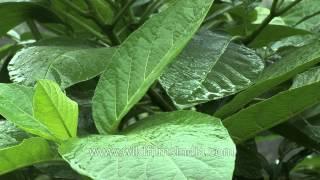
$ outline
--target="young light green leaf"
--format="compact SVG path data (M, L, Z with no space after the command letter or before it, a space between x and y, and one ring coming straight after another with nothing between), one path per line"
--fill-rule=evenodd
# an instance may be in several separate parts
M12 122L8 121L0 121L0 148L4 148L10 146L15 145L19 143L24 139L28 137L28 135L23 131L17 128Z
M59 86L55 83L51 81L47 80L39 80L35 88L35 91L33 99L33 112L36 119L46 126L51 133L56 137L61 140L66 140L72 137L76 137L77 133L78 113L78 107L77 103L68 98L61 90Z
M205 178L216 179L231 180L234 168L235 160L235 146L219 119L203 114L191 111L177 111L175 112L158 114L138 122L137 124L130 128L120 135L91 136L83 139L71 139L62 144L59 148L59 152L66 161L70 164L72 168L82 174L98 180L107 178L112 179L207 179Z
M316 64L320 61L320 51L317 49L320 49L320 42L317 41L302 47L293 49L289 52L279 61L268 67L265 71L260 77L255 84L246 90L240 93L231 101L216 112L215 115L217 117L224 118L230 115L240 109L248 103L254 98L260 95L274 87L288 80L297 74L302 72L308 69Z
M47 139L54 140L56 139L48 130L47 128L33 117L32 106L33 89L28 87L12 84L0 84L0 114L8 120L12 122L17 126L23 130L29 133L43 137Z
M35 3L25 0L19 1L7 0L4 0L0 1L0 36L4 35L4 34L17 25L23 22L28 19L32 18L36 19L41 22L54 22L58 23L62 22L58 16L54 13L53 12L37 3Z
M34 85L38 79L48 79L53 80L59 84L62 88L66 88L77 83L90 79L98 75L107 68L110 62L110 59L115 49L110 48L92 48L93 44L80 40L63 39L59 38L60 39L50 39L41 41L30 47L24 48L13 57L8 66L9 73L11 80L17 83L22 83L25 85Z
M52 150L48 142L45 140L41 138L37 137L33 138L30 138L25 140L21 143L17 145L1 149L0 150L0 175L2 175L14 170L24 167L32 165L37 163L49 161L54 160L56 159L56 155Z
M152 84L160 75L164 69L178 54L192 37L202 22L212 4L213 0L175 0L173 4L168 8L160 13L155 15L137 30L129 36L125 42L123 42L114 54L111 60L111 64L102 75L98 84L93 101L93 114L96 125L100 133L111 133L116 131L121 120L132 107L143 97L145 93Z
M315 105L320 102L320 96L319 92L320 86L320 82L319 82L285 91L270 98L266 100L248 107L229 117L224 120L223 122L226 127L236 143L240 143L253 137L257 134L261 132L269 129L277 125L286 121L290 118L293 117L304 110Z
M160 82L177 106L182 108L191 106L217 99L234 94L250 86L264 68L264 62L253 50L231 42L232 37L208 31L197 34L193 39L178 57L176 61L170 65L166 72L160 77Z

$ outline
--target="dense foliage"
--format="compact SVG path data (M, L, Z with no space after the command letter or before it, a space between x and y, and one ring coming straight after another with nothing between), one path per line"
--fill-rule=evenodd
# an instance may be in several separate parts
M246 179L320 179L320 70L319 66L320 60L320 0L0 0L0 179L102 179Z

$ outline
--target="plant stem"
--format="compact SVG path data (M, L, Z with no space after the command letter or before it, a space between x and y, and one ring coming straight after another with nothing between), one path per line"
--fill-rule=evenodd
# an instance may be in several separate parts
M89 9L89 14L91 14L91 16L90 16L92 20L94 20L99 26L104 27L105 25L104 19L101 16L94 5L92 0L85 0L86 3Z
M112 43L112 45L119 45L121 43L119 38L115 32L114 31L114 27L109 25L105 23L103 18L99 13L92 2L94 2L91 0L85 0L86 3L89 8L89 13L91 14L91 18L102 30L108 36Z
M168 103L157 91L152 88L150 88L148 92L148 94L152 101L158 105L161 110L166 111L174 111L177 109L175 108Z
M254 41L257 37L268 25L274 18L280 16L285 13L297 4L303 0L296 0L290 4L286 7L281 10L277 11L277 8L278 0L274 0L272 4L271 11L270 9L270 14L265 18L259 27L255 30L248 36L243 39L242 42L247 45Z
M235 3L231 5L218 10L217 11L213 13L205 19L203 23L202 23L203 25L209 22L218 16L227 12L233 8L242 4L244 2L235 2Z
M111 44L111 42L106 39L104 35L94 29L88 25L84 23L80 20L72 15L66 12L63 11L59 12L69 19L72 20L72 21L80 26L85 29L100 40L104 42L104 43Z
M104 23L104 20L97 11L92 1L90 0L85 0L86 3L89 9L89 11L88 12L81 9L71 2L67 0L64 0L65 4L67 5L80 15L86 18L90 19L96 23L103 32L109 37L110 41L103 40L106 44L107 41L109 45L116 45L120 44L120 41L116 34L114 33L113 28L110 28L110 26ZM102 40L101 37L102 34L101 33L98 37L97 35L99 34L94 29L87 25L82 23L83 24L82 26L93 34L95 34L98 38ZM74 22L76 19L74 19L75 17L73 18ZM80 21L78 19L78 25ZM72 16L70 13L69 16L71 15Z
M304 17L297 22L294 26L295 27L305 21L315 16L320 15L320 11L318 11L310 15Z
M139 24L143 24L152 13L163 3L162 0L159 1L155 0L146 8L146 9L144 13L142 15L139 21Z
M118 22L121 18L127 11L130 7L135 1L136 0L128 0L128 1L125 5L119 12L115 17L112 23L113 28Z
M276 13L276 17L281 15L285 13L296 5L303 0L297 0L293 2L286 7L281 10L277 12Z
M42 37L42 36L36 24L33 20L29 19L28 21L27 19L27 24L30 29L32 34L34 38L38 41L43 38Z
M116 4L111 0L105 0L107 4L108 3L111 7L112 8L114 9L112 10L117 10L118 8Z
M73 10L82 16L88 18L90 16L89 13L89 12L83 10L79 7L71 2L71 1L68 0L64 0L64 3Z

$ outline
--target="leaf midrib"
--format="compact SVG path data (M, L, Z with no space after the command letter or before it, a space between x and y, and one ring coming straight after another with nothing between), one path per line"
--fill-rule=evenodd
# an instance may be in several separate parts
M50 103L51 103L54 108L54 109L57 113L59 117L59 120L63 126L65 130L70 138L73 137L70 131L64 121L64 119L57 107L53 102L50 95L48 93L41 83L39 83L40 87L42 88L45 93L45 94L48 98Z

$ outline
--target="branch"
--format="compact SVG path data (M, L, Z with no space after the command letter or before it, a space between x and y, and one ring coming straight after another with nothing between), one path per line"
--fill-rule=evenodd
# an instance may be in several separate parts
M89 12L86 11L81 9L81 8L74 4L70 1L68 0L64 0L64 3L73 10L79 14L84 17L89 18L90 15Z
M276 13L276 17L279 16L280 16L285 13L296 5L303 0L297 0L293 2L283 9L277 12Z
M38 41L43 38L42 37L42 36L36 24L33 20L29 19L31 20L28 20L26 21L29 28L34 38Z
M112 23L113 28L118 22L121 18L127 11L130 7L135 1L136 0L128 0L128 1L125 5L119 12L115 17Z
M118 8L116 4L114 4L116 3L111 0L105 0L111 7L112 8L114 9L112 10L117 10Z
M66 12L62 11L60 13L62 14L69 19L72 20L72 21L80 26L85 29L93 35L105 43L110 44L112 43L106 39L104 35L94 29L88 25L84 23L76 17L75 17L72 15Z
M318 11L310 15L306 16L297 22L294 26L295 27L305 21L311 18L320 14L320 11Z
M155 10L159 8L159 6L163 3L162 0L158 1L156 0L154 1L148 5L148 6L144 12L141 16L140 20L139 20L138 24L140 24L140 25L144 23L147 19Z
M114 33L113 28L110 28L110 26L106 24L105 24L104 20L100 15L96 8L95 7L92 0L85 0L85 2L87 5L89 9L89 11L85 11L80 8L68 0L64 0L65 4L69 6L69 7L80 15L95 22L103 32L107 35L111 42L110 42L107 44L118 45L120 44L120 41L116 34ZM86 29L88 30L89 25L85 25L88 26ZM98 35L97 34L96 31L94 34ZM97 36L99 39L101 38ZM90 29L92 29L91 26Z
M202 23L203 25L209 22L218 16L227 12L233 8L242 4L244 3L240 1L239 2L235 2L235 3L229 6L223 7L225 8L220 9L213 13L205 19L203 23Z
M257 37L264 29L266 27L267 27L270 22L276 17L280 16L285 13L300 2L303 0L296 0L290 4L286 7L281 10L277 11L278 0L274 0L272 4L271 11L270 9L270 14L265 18L259 27L255 30L248 36L243 39L242 42L247 45L254 41Z
M92 20L96 22L99 26L103 28L105 27L105 23L104 20L99 13L96 8L95 5L94 5L92 0L85 0L85 2L87 5L89 9L89 13Z
M148 91L148 94L152 101L158 106L159 106L160 109L164 111L174 111L177 109L175 108L168 103L157 91L152 88L151 87Z

